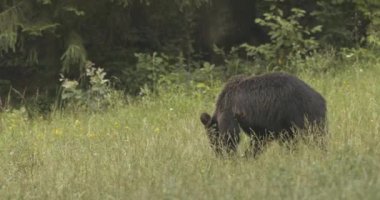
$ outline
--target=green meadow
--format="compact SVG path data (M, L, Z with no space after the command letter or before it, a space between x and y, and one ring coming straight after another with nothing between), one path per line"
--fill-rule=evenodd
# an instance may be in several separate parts
M243 139L236 156L228 158L219 158L215 156L210 147L199 117L202 112L213 112L216 97L223 84L217 84L206 93L189 91L184 88L163 90L159 95L148 94L136 100L131 100L107 111L95 113L83 112L56 112L48 119L28 119L23 109L0 112L0 199L175 199L367 199L380 199L380 63L370 64L357 62L344 71L315 76L307 73L298 75L322 94L328 102L328 118L329 124L328 151L324 152L317 148L301 143L295 151L291 152L274 142L256 159L242 157L243 153L248 146L247 137Z

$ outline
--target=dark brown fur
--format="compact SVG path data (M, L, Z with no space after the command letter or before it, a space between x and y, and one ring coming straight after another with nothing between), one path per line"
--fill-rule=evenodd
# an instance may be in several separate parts
M239 134L241 129L252 138L251 144L252 146L251 152L255 155L261 151L263 146L271 139L280 139L284 141L294 138L294 128L305 129L307 123L315 125L321 130L325 132L326 108L326 104L324 98L317 92L301 80L294 76L284 73L273 73L265 75L249 77L243 76L235 77L229 81L221 92L217 100L215 112L212 117L206 113L201 113L201 121L205 126L211 145L217 153L228 152L235 152L240 139Z

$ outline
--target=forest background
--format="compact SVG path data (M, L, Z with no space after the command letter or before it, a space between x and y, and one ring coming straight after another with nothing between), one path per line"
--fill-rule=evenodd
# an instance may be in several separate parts
M196 83L198 87L205 88L213 79L224 80L233 75L242 73L257 74L267 71L280 70L294 73L307 70L321 75L329 70L345 70L340 62L319 63L327 56L335 58L329 61L366 57L375 59L380 42L380 2L376 0L236 0L170 0L162 1L140 0L108 0L86 1L64 0L0 0L0 93L2 102L23 102L30 96L47 97L51 100L62 96L62 85L74 89L79 88L87 90L91 85L88 72L89 61L102 68L100 79L106 79L111 86L131 95L137 95L145 88L153 89L158 84ZM75 80L74 85L68 85L68 80Z

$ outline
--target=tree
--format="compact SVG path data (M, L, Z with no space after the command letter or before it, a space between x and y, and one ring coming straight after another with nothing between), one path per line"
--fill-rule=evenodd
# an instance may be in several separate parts
M282 10L284 19L292 14L292 8L298 8L306 11L304 16L299 23L301 27L313 27L317 25L322 25L322 31L316 35L316 40L323 44L332 44L336 47L351 47L364 44L368 41L378 42L379 24L379 2L375 0L360 0L356 1L348 0L266 0L262 1L254 0L172 0L163 1L145 0L96 0L91 1L63 0L0 0L0 79L10 80L13 85L33 85L37 87L46 87L51 82L57 81L59 73L64 72L68 78L78 77L85 72L84 67L87 60L91 60L98 65L103 66L109 75L116 75L121 81L122 87L134 85L137 76L144 76L144 74L138 74L136 53L145 53L151 55L155 52L164 53L170 57L183 56L186 61L212 60L213 49L214 43L223 50L245 43L257 45L270 42L270 30L254 23L254 18L263 18L264 13L268 12L273 5Z

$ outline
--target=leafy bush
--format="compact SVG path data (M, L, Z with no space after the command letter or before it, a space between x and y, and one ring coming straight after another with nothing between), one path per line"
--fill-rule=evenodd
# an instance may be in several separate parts
M136 59L136 64L130 64L135 66L133 67L129 67L122 70L121 75L117 75L125 86L125 90L129 93L135 95L140 93L142 88L147 88L153 91L161 76L169 73L174 70L177 66L176 65L177 61L172 57L170 57L163 53L157 53L155 52L151 54L145 53L135 53L134 55Z
M214 46L214 52L223 59L224 62L221 67L223 68L223 76L225 77L229 77L240 74L252 74L260 73L260 72L263 68L259 65L255 65L255 64L248 60L243 58L242 54L246 53L239 47L233 47L227 52L220 48L216 46Z
M307 57L318 47L318 43L313 36L314 33L320 32L322 28L321 26L317 26L310 28L301 25L300 21L305 15L305 11L300 9L295 8L291 9L292 15L285 17L283 11L275 7L271 7L270 12L264 14L264 19L256 19L255 22L261 26L269 28L269 35L272 42L258 46L254 46L247 44L240 45L246 50L248 56L252 57L254 61L268 66L269 69L273 69L279 67L293 67L293 62L295 59Z
M80 87L80 83L76 80L70 80L66 78L62 73L60 78L62 90L61 94L61 98L64 104L71 106L74 106L74 108L84 108L91 111L96 111L105 109L111 106L116 104L120 96L119 92L112 90L110 80L105 78L106 74L102 68L95 68L93 63L89 62L85 65L85 76L89 81L88 87Z
M184 57L181 54L176 57L171 57L162 53L160 54L156 53L150 54L139 53L134 55L138 58L136 66L135 75L131 72L127 72L134 81L130 87L138 88L140 95L145 95L152 92L157 92L158 87L161 90L165 88L180 88L175 86L184 87L192 91L199 90L207 90L207 88L217 80L221 78L222 70L224 68L216 68L215 65L208 62L194 62L186 61Z
M361 46L364 42L370 20L366 12L373 8L369 8L366 6L372 7L379 3L370 3L370 1L364 0L358 0L354 1L350 0L317 0L317 8L310 14L316 19L318 24L323 24L323 31L318 35L318 39L323 46L331 47L332 46L337 49L344 48L353 48ZM372 2L378 1L376 0Z

